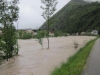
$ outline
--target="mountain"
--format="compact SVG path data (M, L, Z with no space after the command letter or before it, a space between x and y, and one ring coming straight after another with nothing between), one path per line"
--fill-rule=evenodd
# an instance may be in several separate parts
M52 19L52 23L54 23L49 27L52 29L59 30L65 32L71 33L75 33L80 32L78 33L84 32L88 32L94 29L96 29L100 30L100 24L99 26L100 22L100 15L99 17L100 13L100 3L96 2L88 3L82 0L72 0L67 4L60 10L50 19ZM47 24L46 22L39 28L42 29L47 29Z

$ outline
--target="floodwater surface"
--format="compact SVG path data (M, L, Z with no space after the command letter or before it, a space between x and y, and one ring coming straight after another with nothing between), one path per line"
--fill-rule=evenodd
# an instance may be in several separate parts
M61 63L66 62L68 58L77 52L80 47L84 46L86 42L90 40L90 39L94 39L96 37L82 36L67 36L69 37L64 37L50 38L50 49L47 49L47 39L45 38L43 42L44 43L43 46L44 44L44 49L41 49L41 46L36 39L22 40L18 40L20 47L19 52L19 56L16 56L12 58L7 62L8 61L4 61L2 65L0 65L0 75L32 75L30 74L37 75L50 75L51 73L55 68L56 67L60 67ZM75 42L79 44L79 48L77 49L74 49L74 44Z

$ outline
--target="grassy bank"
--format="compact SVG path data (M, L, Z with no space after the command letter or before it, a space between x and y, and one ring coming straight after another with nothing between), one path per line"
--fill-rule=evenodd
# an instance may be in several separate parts
M51 75L81 75L82 69L83 71L84 66L86 63L87 57L88 57L91 50L94 44L97 39L93 40L92 40L89 42L82 48L74 55L69 58L67 62L62 64L60 68L56 68L52 73Z

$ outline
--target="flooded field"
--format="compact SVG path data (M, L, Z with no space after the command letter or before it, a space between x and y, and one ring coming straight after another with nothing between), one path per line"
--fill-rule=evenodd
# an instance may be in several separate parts
M5 61L1 66L0 64L0 75L32 75L30 74L37 75L50 75L50 74L55 68L56 67L60 67L60 65L62 62L66 62L69 57L77 52L80 47L84 46L86 42L90 40L95 38L96 37L82 36L67 36L69 37L64 37L50 38L50 49L47 49L47 39L45 38L43 42L44 42L44 49L41 49L41 45L36 41L36 39L23 40L19 40L20 49L19 50L19 56L16 56L8 61L9 62ZM79 44L79 48L77 49L74 48L74 44L75 42Z

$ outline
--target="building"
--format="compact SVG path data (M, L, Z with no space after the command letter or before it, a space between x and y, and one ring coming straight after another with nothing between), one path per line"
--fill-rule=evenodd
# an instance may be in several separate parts
M31 34L36 35L38 30L40 29L35 29L27 28L25 29L18 29L18 31L20 31L28 33L33 33Z
M92 30L91 33L93 35L98 35L98 30Z
M28 33L32 33L32 29L30 28L26 28L28 29L18 29L18 31L22 31Z

